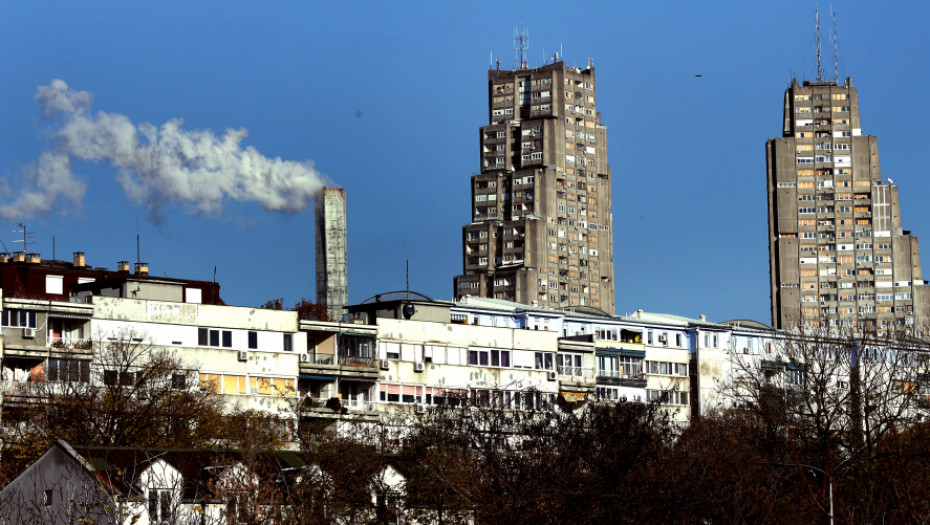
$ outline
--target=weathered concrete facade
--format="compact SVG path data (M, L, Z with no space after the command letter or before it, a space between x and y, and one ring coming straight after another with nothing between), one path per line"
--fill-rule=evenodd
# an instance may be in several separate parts
M481 172L471 178L472 221L462 231L464 273L454 279L455 298L471 295L549 306L590 306L614 313L614 285L610 169L607 160L606 129L595 106L595 68L580 69L558 62L540 68L511 71L492 70L488 72L489 125L479 128Z
M347 235L346 212L346 191L341 188L325 188L317 195L315 204L316 254L316 281L317 303L328 306L330 315L338 320L342 318L344 307L348 304L347 289Z
M836 82L793 82L784 95L783 136L766 142L772 324L775 328L788 329L801 323L859 327L916 326L923 332L930 300L930 291L922 277L917 238L902 227L897 186L889 179L882 181L876 137L861 134L857 91L848 78L843 85Z

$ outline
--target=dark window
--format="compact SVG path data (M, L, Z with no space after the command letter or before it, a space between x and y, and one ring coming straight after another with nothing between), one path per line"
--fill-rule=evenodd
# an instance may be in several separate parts
M171 503L170 492L166 490L160 492L160 511L162 520L167 521L171 514Z
M400 400L400 394L388 394L388 402L399 402Z
M477 365L478 363L478 352L476 351L469 351L469 365Z
M198 328L198 346L208 346L209 342L209 332L207 328Z
M9 313L7 310L3 310L0 314L0 325L5 326L9 326Z
M500 366L500 351L496 350L492 350L491 353L491 366L498 367Z
M19 324L18 326L26 327L28 326L27 311L23 310L19 310Z
M120 386L132 386L134 383L134 373L130 372L119 372L119 382Z
M287 352L293 351L293 334L284 334L284 351L289 351Z
M479 362L481 366L487 366L488 364L488 352L479 352L480 361Z
M501 366L504 367L509 367L510 365L510 352L508 351L502 351L501 354Z
M220 345L220 330L210 330L210 346L219 347Z
M150 518L150 522L157 522L158 518L158 494L156 490L150 490L148 496L148 510Z
M404 394L402 398L402 402L405 403L414 403L415 399L413 395L405 394Z
M186 389L186 381L187 377L182 374L172 374L172 388L177 389Z
M385 391L381 391L379 397L382 402L386 401L386 393Z
M43 505L46 506L52 506L53 502L53 490L45 490L43 496Z
M104 383L107 385L116 385L118 377L118 372L114 370L104 370Z
M248 349L258 349L258 343L257 332L251 331L248 334Z
M222 331L222 346L225 348L232 348L232 331Z

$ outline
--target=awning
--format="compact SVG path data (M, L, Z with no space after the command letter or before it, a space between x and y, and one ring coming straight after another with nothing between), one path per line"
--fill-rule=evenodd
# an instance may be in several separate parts
M620 349L612 348L596 347L596 354L607 355L611 355L620 356L641 358L645 358L645 350Z
M55 318L68 319L87 320L91 320L92 316L87 314L78 314L66 313L50 312L47 317Z
M360 337L371 338L375 338L378 337L374 334L361 333L351 332L344 332L339 335L345 336Z
M334 376L328 376L308 374L300 374L298 378L303 379L317 380L326 381L335 381L337 378Z

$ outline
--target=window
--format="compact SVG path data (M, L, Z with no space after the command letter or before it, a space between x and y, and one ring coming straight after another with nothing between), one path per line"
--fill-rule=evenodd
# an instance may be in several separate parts
M654 375L662 375L688 377L688 365L683 363L647 361L646 364L646 373Z
M88 383L90 378L90 362L83 360L50 358L48 361L48 366L45 378L49 381L76 382Z
M688 392L672 391L646 390L647 401L652 402L657 402L666 405L678 405L687 406L689 403Z
M63 295L63 276L46 275L46 294Z
M553 370L553 354L544 352L535 352L534 359L534 368L537 370Z
M287 333L284 335L284 339L283 343L284 351L289 352L293 351L293 334Z
M222 342L222 347L227 348L232 348L232 332L227 330L222 330L203 328L198 328L198 345L203 346L220 347Z
M258 349L258 339L257 332L253 331L248 331L248 349Z
M53 506L53 490L44 490L43 493L42 506Z
M171 494L169 490L165 489L150 489L148 495L148 505L149 519L150 523L169 522L172 514L171 503Z

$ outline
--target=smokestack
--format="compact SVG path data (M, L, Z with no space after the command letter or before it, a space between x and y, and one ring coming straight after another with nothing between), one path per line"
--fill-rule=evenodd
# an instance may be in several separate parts
M11 261L12 256L10 252L0 252L0 263L7 263Z
M147 276L149 272L148 263L143 262L139 262L134 264L134 274L138 276Z
M119 261L117 264L117 272L121 274L125 273L129 274L129 261Z
M73 266L76 268L82 268L86 266L85 261L85 252L74 252L73 257Z
M27 254L26 255L26 262L30 264L39 264L41 263L41 259L40 254L36 253L29 253Z
M316 279L317 303L328 306L330 316L341 321L347 301L347 239L346 212L346 191L341 188L325 188L316 196L315 209L316 249Z
M18 251L13 253L13 262L24 262L25 260L25 252L23 251Z

